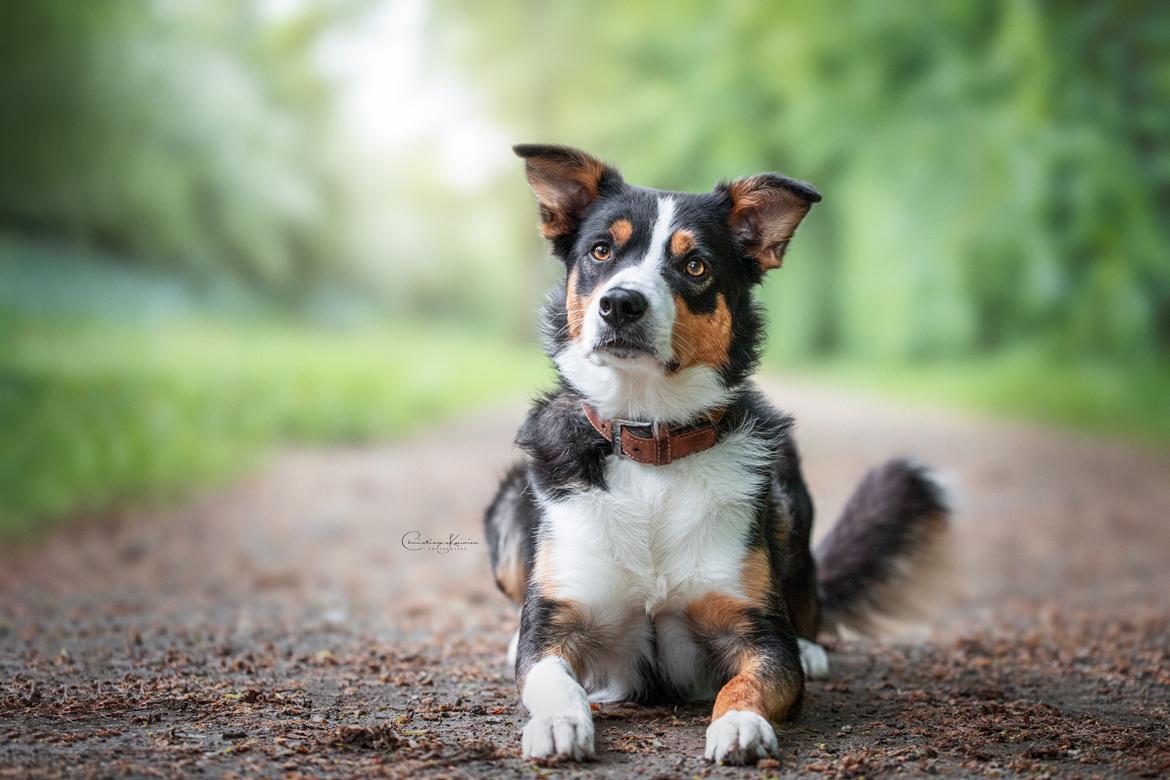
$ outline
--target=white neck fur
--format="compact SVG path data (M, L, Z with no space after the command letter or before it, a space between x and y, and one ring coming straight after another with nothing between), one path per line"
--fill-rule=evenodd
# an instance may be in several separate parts
M689 421L709 410L728 405L734 392L726 387L717 369L705 366L695 366L672 372L653 359L607 361L600 363L591 360L576 343L568 343L553 357L564 378L584 396L602 417L609 419L617 418L651 422L655 421L676 423Z

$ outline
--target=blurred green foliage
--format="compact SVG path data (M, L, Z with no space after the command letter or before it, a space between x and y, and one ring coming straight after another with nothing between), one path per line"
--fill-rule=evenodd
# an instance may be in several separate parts
M1007 0L918 4L825 2L699 4L652 0L641 3L522 3L442 6L458 26L448 31L448 45L524 137L557 139L595 149L620 165L632 182L673 189L706 189L717 179L773 168L813 182L825 196L803 228L784 270L765 286L779 350L789 356L837 353L894 360L984 354L1024 344L1071 357L1165 358L1170 349L1170 153L1170 6L1154 1L1088 5Z
M454 2L450 0L208 0L200 3L16 0L4 6L0 45L0 528L227 476L275 440L334 441L393 435L482 399L538 385L546 372L533 346L512 346L516 333L533 340L540 294L560 273L536 234L534 206L509 141L552 141L582 146L618 164L631 182L662 188L707 189L718 180L773 169L813 182L825 195L761 293L772 320L766 366L792 368L896 394L1166 440L1170 423L1170 6L1149 0L1080 4L1017 0L727 2Z
M80 316L8 314L0 316L4 347L0 352L0 535L23 532L44 520L80 510L100 510L128 499L169 496L234 475L277 442L358 442L401 435L475 404L484 404L545 383L549 372L542 357L530 349L451 327L388 322L355 328L316 325L277 316L240 295L213 304L165 278L141 277L92 268L88 298L109 304ZM13 260L36 260L42 272L62 264L49 253L0 243L0 286L22 288L35 300ZM116 311L128 294L143 303L133 315Z
M80 3L58 0L20 0L6 5L0 35L0 227L57 239L64 238L127 254L141 263L179 264L206 275L229 272L277 290L319 279L339 245L327 218L338 205L339 172L317 148L323 142L330 96L312 62L312 50L325 28L340 16L339 3L324 3L286 20L265 19L255 7L221 0L195 4L118 2Z
M0 228L81 241L135 258L236 277L291 295L343 283L376 293L399 311L499 321L527 330L538 291L556 272L532 233L532 211L517 165L498 169L471 156L461 167L489 169L469 190L444 180L438 146L460 123L494 122L505 138L555 140L585 146L619 163L632 181L666 188L705 189L721 178L774 168L814 182L825 195L796 242L788 267L764 288L773 321L774 354L794 358L832 354L898 360L990 354L1023 344L1058 356L1165 360L1170 348L1170 111L1170 7L1152 0L1090 5L1003 0L943 0L931 4L817 2L700 4L671 2L469 3L358 0L311 3L209 3L86 3L39 0L7 6L0 41ZM421 137L388 150L357 146L337 111L346 78L328 78L321 53L333 35L336 50L403 43L343 37L373 28L383 10L417 6L426 17L415 34L421 71L442 73L474 92L484 116L430 117ZM408 125L432 84L420 81L413 92L379 92L385 110L366 122Z

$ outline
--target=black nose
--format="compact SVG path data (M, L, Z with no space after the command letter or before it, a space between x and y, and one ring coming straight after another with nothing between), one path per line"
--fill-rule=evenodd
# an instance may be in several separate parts
M634 322L641 318L648 306L647 300L641 293L631 290L620 288L608 290L598 301L599 311L604 321L615 328Z

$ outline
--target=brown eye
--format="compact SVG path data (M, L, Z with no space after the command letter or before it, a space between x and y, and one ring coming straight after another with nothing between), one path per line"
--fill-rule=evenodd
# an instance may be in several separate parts
M610 259L612 255L612 250L610 246L602 241L594 245L590 253L593 258L594 259L599 262L604 262Z
M707 273L707 266L702 260L696 259L692 259L687 262L685 269L687 274L693 277L700 277Z

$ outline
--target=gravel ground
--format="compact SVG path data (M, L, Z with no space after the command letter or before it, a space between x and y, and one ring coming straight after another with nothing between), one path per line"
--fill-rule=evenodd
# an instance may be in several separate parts
M286 452L229 490L165 511L143 511L62 529L37 544L0 552L0 776L464 776L753 777L823 775L1167 776L1170 767L1170 453L876 402L816 386L772 381L766 389L798 417L806 472L825 530L865 468L895 454L912 454L939 468L958 496L954 598L931 626L886 642L842 640L831 654L832 680L810 683L803 719L780 730L781 760L756 768L713 767L701 759L707 708L606 706L597 711L599 760L584 766L532 766L518 757L523 716L503 659L517 616L491 584L478 524L480 513L509 457L509 441L524 409L507 406L397 444L361 449ZM443 552L404 549L403 535L442 540L455 533L468 542Z

